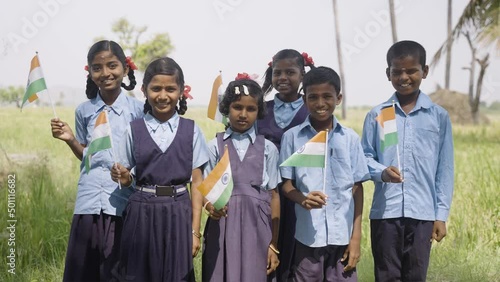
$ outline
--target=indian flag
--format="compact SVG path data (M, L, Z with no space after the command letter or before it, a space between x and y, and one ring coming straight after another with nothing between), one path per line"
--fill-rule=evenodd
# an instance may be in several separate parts
M222 115L219 110L219 103L222 98L224 91L222 85L222 77L220 73L216 78L213 83L211 95L209 104L207 112L207 117L215 121L221 122L222 123L226 125L227 121L226 117L222 116Z
M325 166L327 131L321 131L311 139L292 155L279 166L305 167L320 167L324 168Z
M228 150L226 145L223 155L220 160L215 167L210 173L203 181L198 187L198 189L201 193L207 200L211 202L215 209L221 209L227 204L232 193L233 187L233 183L231 167L230 163Z
M38 99L38 93L44 90L47 90L47 88L42 70L39 62L38 55L35 55L31 61L31 66L25 93L22 100L21 109L27 102L31 103L37 99Z
M398 144L397 126L395 112L395 108L394 103L393 105L382 109L380 113L376 118L381 127L381 129L379 132L381 151L383 152L387 147Z
M103 109L97 118L94 129L92 133L92 139L89 145L85 158L85 169L87 174L90 170L90 163L92 155L100 151L112 148L111 134L111 130L108 119L107 113L107 109Z

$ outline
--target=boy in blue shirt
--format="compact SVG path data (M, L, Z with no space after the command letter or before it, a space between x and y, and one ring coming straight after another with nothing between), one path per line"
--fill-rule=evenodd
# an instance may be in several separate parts
M452 198L454 181L453 146L451 124L447 111L432 102L429 97L420 91L419 86L428 73L428 67L425 63L426 57L425 49L418 43L411 41L396 42L388 51L386 74L396 91L387 101L375 107L367 114L364 124L362 143L372 179L375 184L374 196L370 214L372 251L374 260L376 281L425 281L428 267L432 240L441 241L446 234L446 225ZM383 130L376 120L382 109L391 106L395 103L395 115L398 137L398 145L391 146L382 150L380 136Z
M304 122L284 133L281 145L280 164L289 157L320 131L328 130L327 165L325 169L305 167L280 167L284 183L282 188L285 196L295 203L296 221L295 241L296 253L295 251L294 281L358 281L355 268L360 256L361 222L363 203L363 191L362 182L369 179L369 173L358 135L353 130L340 125L333 115L335 108L342 100L340 78L334 70L326 67L320 67L310 70L303 78L304 100L310 113ZM326 187L323 187L323 173L326 173Z

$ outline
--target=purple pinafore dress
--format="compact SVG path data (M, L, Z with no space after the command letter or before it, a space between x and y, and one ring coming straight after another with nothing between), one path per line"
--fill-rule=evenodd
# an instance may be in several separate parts
M286 281L282 279L290 276L293 263L294 254L295 238L294 239L296 221L295 210L295 203L284 197L280 190L280 201L281 205L280 222L278 241L278 248L280 251L279 259L281 260L276 272L277 281ZM258 134L262 134L267 139L274 143L280 151L280 144L283 134L289 129L304 122L309 113L304 103L301 107L288 126L284 128L280 128L276 122L274 111L274 100L266 102L267 114L265 118L257 121L257 130Z
M155 194L138 190L130 196L124 215L124 223L121 241L121 249L120 262L115 273L116 278L121 281L194 281L194 274L192 254L192 210L190 197L186 188L182 191L173 196L156 196ZM136 188L142 186L154 187L154 185L184 187L190 180L192 172L194 122L188 119L180 118L177 132L170 146L163 153L150 135L143 119L133 121L131 125L134 144L134 156L136 160Z
M268 247L272 238L271 224L270 191L260 189L262 182L265 138L259 134L254 144L250 144L242 162L241 162L230 138L223 140L223 133L218 133L217 137L219 152L223 152L224 145L228 146L234 186L228 205L227 217L216 220L208 219L205 229L205 248L203 254L203 267L202 271L203 281L247 282L266 281L266 276Z

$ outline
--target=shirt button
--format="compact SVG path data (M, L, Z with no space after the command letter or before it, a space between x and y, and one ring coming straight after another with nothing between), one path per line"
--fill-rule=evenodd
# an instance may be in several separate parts
M404 171L407 172L409 171L409 168L405 168Z

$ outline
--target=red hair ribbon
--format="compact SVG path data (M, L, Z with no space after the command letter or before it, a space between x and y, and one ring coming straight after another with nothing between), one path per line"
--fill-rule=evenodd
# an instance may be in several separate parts
M190 98L188 99L193 99L193 97L194 96L190 95L191 87L189 85L185 85L183 93L183 95L186 99Z
M85 71L89 71L89 66L87 65L85 65L84 68Z
M253 79L249 76L249 74L245 72L243 73L238 73L238 74L235 79L236 80L249 80Z
M304 59L304 65L307 66L313 66L314 64L313 58L308 55L308 54L304 52L303 51L302 56Z
M130 69L135 70L137 70L138 69L134 62L132 60L130 56L127 56L126 58L126 62Z
M273 63L272 59L270 62L269 60L268 66L271 67L272 67Z

